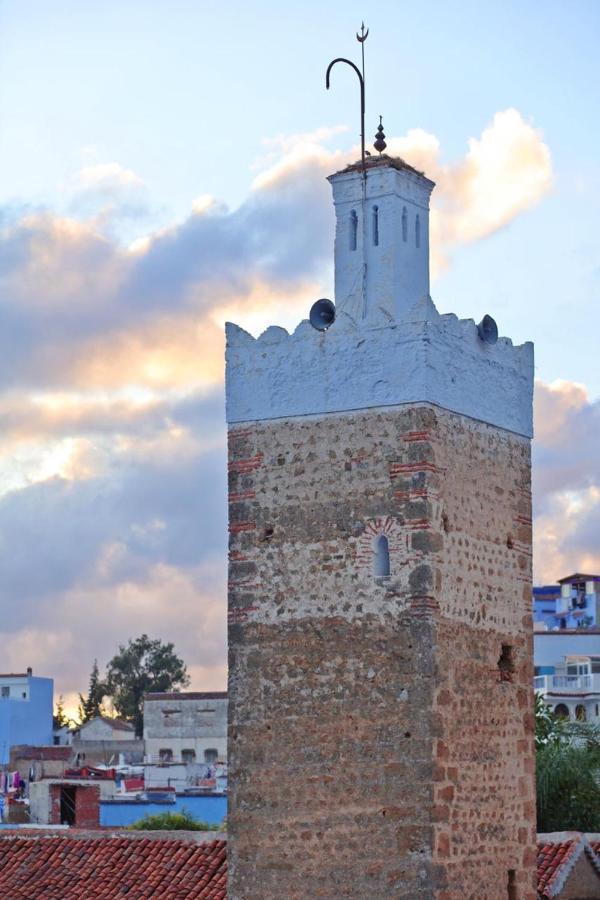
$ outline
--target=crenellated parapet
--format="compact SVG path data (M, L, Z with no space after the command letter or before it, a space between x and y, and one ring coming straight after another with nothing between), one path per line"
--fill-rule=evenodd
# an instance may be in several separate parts
M526 437L532 437L533 345L529 342L515 346L509 338L500 337L495 345L482 341L473 319L459 319L453 314L440 315L428 296L398 322L382 309L368 321L357 321L341 311L328 331L316 331L305 319L290 335L285 329L271 326L257 339L235 324L227 323L226 375L227 385L227 419L229 424L301 416L307 416L412 403L429 403Z

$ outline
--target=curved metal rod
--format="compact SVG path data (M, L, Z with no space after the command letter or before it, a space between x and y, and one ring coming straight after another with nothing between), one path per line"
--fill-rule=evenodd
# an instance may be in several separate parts
M355 72L358 77L360 83L361 99L361 161L363 172L363 176L366 172L365 161L365 88L363 76L357 66L352 62L345 58L335 58L329 65L326 72L326 89L330 89L330 73L334 65L339 62L349 65Z

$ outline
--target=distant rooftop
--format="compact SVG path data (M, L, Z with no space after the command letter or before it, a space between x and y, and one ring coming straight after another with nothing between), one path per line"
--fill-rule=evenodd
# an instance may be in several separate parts
M227 691L223 692L150 692L145 694L145 700L200 700L227 699Z
M120 730L126 730L131 731L135 730L134 725L126 720L116 717L105 716L99 715L78 726L80 728L97 721L103 721Z
M558 584L561 584L573 582L596 581L600 581L600 575L577 573L569 576L558 580Z

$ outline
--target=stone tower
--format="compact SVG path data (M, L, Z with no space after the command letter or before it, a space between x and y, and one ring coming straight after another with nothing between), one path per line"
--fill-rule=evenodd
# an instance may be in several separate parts
M433 183L402 161L383 156L331 176L337 220L335 252L336 320L327 331L319 332L304 320L293 334L271 326L257 340L235 325L227 325L227 412L229 431L230 568L229 573L229 897L233 900L340 898L435 898L439 900L534 900L535 824L532 669L530 452L533 368L533 345L514 346L508 338L486 343L474 322L438 313L429 297L428 206Z

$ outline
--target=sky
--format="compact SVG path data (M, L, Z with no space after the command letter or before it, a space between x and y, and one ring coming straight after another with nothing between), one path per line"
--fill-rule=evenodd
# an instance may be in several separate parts
M423 0L417 5L382 0L371 9L352 0L295 3L183 0L106 0L101 4L64 0L0 0L0 671L33 671L51 677L69 705L86 686L95 657L102 669L120 644L144 632L173 642L188 665L194 689L223 689L226 682L226 526L223 325L228 318L257 334L271 323L294 328L317 297L333 295L333 214L326 176L356 158L359 134L357 83L351 72L335 69L329 93L324 86L325 67L336 55L360 60L355 33L366 18L367 143L382 116L389 147L437 181L432 200L432 296L439 310L478 320L493 314L502 335L535 342L536 376L534 463L534 579L541 584L577 571L600 570L600 370L598 356L600 273L600 128L596 99L599 76L600 5L594 0Z

